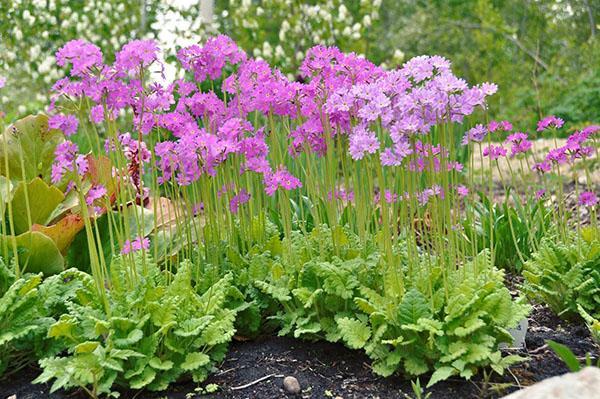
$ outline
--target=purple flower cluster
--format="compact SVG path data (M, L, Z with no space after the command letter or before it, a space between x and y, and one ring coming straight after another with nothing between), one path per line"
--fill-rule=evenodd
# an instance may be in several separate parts
M357 126L350 135L349 140L349 151L353 159L356 160L362 159L367 154L373 154L379 150L380 144L374 132L368 130L368 128L364 126Z
M126 240L123 244L121 251L121 254L125 255L143 250L148 250L150 242L148 238L143 237L139 236L132 240Z
M600 131L600 126L596 125L591 125L579 131L576 131L568 137L565 145L557 148L550 149L543 161L533 165L533 169L541 173L546 173L552 170L552 165L560 165L575 161L577 159L583 159L590 158L594 152L594 147L587 144L593 135Z
M491 145L484 148L482 154L484 157L488 157L492 160L496 160L500 158L501 157L505 157L507 153L507 150L502 146Z
M540 132L545 130L549 128L553 128L558 129L562 127L564 123L562 119L557 117L553 115L550 115L539 121L538 122L537 127L537 131Z
M66 136L70 136L77 132L78 124L78 119L73 115L65 115L57 114L49 117L49 128L61 130Z
M75 143L68 141L64 141L57 146L55 150L55 160L52 166L51 177L52 182L55 184L59 183L67 173L77 171L75 172L82 176L88 171L89 166L87 160L84 155L78 154L78 147Z
M528 140L528 134L521 132L516 132L516 133L509 135L506 140L506 144L511 144L511 157L518 155L516 154L526 153L531 149L533 145L531 141Z
M598 196L594 193L590 191L585 191L587 192L582 192L579 196L579 197L578 201L580 205L589 207L593 207L597 204L598 204L599 200Z
M270 196L274 195L278 188L282 188L285 190L291 190L302 187L302 184L299 179L290 174L282 165L273 173L269 173L265 174L264 178L265 188L265 192Z
M208 77L213 80L220 77L223 69L227 63L234 65L246 60L247 56L236 44L233 40L223 34L215 37L208 39L204 46L193 45L182 49L178 52L177 56L183 67L185 69L194 73L195 80L199 82L203 81Z
M89 120L96 124L115 121L119 115L130 115L133 122L130 133L119 134L117 142L106 141L106 152L121 151L128 163L126 177L142 193L143 172L154 167L159 184L187 186L204 179L227 185L228 194L223 197L234 214L250 199L249 189L238 182L262 180L266 195L272 196L279 190L292 190L302 187L302 182L281 164L285 155L321 157L340 148L354 160L371 157L387 167L403 167L412 172L462 171L463 165L451 159L448 149L422 138L442 124L461 123L478 109L486 109L486 99L497 91L496 85L488 83L472 86L452 73L450 61L438 56L415 57L396 70L386 71L354 53L345 54L335 47L317 46L309 49L299 71L302 82L292 81L264 61L250 58L230 38L221 35L209 39L202 45L193 45L180 50L176 56L189 77L162 84L152 82L148 67L159 62L159 48L153 40L134 40L118 51L114 63L104 63L100 48L82 40L70 41L56 53L60 66L72 65L70 76L55 82L51 110L65 97L90 103ZM551 151L543 161L534 165L534 169L546 173L553 165L591 156L592 147L586 142L599 129L591 127L572 134L564 147ZM70 141L59 146L52 176L54 181L60 181L67 172L86 170L85 157L77 154L77 147ZM507 137L505 145L490 145L483 150L485 156L495 159L530 152L532 144L526 133L514 132ZM472 126L464 135L461 144L480 143L492 132L513 132L513 125L506 120ZM77 132L77 119L66 111L68 107L59 106L60 113L51 117L50 126L70 135ZM328 184L322 188L336 199L348 200L355 195ZM422 190L418 202L425 203L432 197L445 195L440 186ZM563 121L553 116L539 122L538 130L562 126ZM87 197L92 203L103 195L101 187L94 187ZM207 78L222 85L203 92L200 86ZM394 203L405 196L380 189ZM466 187L454 187L459 197L468 196ZM232 165L243 178L229 179ZM274 149L273 144L286 140L286 147Z
M88 74L93 67L102 67L103 63L103 56L100 48L82 39L70 41L63 47L57 51L56 56L57 64L62 67L68 64L72 64L71 75L81 77Z

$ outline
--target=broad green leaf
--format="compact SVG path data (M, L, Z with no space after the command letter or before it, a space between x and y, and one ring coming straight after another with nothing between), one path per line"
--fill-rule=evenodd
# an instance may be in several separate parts
M166 360L164 361L157 357L153 357L149 362L150 366L157 370L169 370L173 367L174 363L170 360Z
M127 346L132 345L139 341L143 338L144 334L143 333L140 329L134 329L124 338L115 338L114 340L115 346L119 347L123 347Z
M143 388L149 384L155 379L156 375L156 371L149 367L146 367L142 373L136 377L130 380L130 388L135 389L139 389Z
M92 352L99 346L99 342L93 341L86 341L75 346L75 353L87 353Z
M11 182L4 176L0 176L0 215L4 215L7 203L12 200L13 194L13 186Z
M44 225L48 222L48 218L57 207L64 200L64 194L57 188L49 185L41 179L36 177L28 183L21 181L17 186L14 192L12 203L13 218L15 226L15 231L17 235L25 232L30 229L32 224L39 224Z
M52 338L57 337L68 337L72 336L72 332L76 325L76 321L72 317L67 315L63 315L58 321L49 328L48 333L48 337Z
M54 160L54 154L57 145L64 141L64 135L58 130L49 130L47 115L40 114L35 116L31 115L17 121L6 129L0 137L0 174L8 177L12 180L24 178L28 181L34 178L39 177L50 183L51 175L51 167ZM4 167L7 160L8 168Z
M59 273L64 270L64 259L52 239L42 233L29 231L16 237L8 236L0 236L0 242L6 239L8 248L13 248L13 242L16 243L19 260L19 264L22 270L31 273L42 273L46 276Z
M360 320L343 317L336 320L341 333L342 338L351 349L359 349L364 347L371 335L371 328L365 323L360 321Z
M188 371L194 370L198 368L206 365L210 362L210 358L207 354L200 352L194 352L186 355L185 361L181 364L181 368Z
M580 370L581 366L577 358L573 352L566 346L551 340L546 341L550 347L563 361L567 366L571 372L576 372Z
M457 370L456 369L452 367L445 366L439 368L435 370L430 379L427 385L427 388L429 388L438 382L443 381L456 374Z
M431 314L430 308L426 298L417 290L413 288L405 294L398 308L398 318L401 324L417 324L420 318L428 318Z

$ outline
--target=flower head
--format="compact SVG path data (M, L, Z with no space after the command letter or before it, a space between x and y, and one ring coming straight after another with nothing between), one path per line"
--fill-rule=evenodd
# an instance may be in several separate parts
M81 77L87 74L92 67L99 67L103 66L102 55L100 48L82 39L68 41L62 48L57 51L56 56L57 64L62 67L71 62L72 66L71 75Z
M533 170L543 174L551 171L552 167L551 163L549 161L545 160L545 161L540 162L533 165L532 168Z
M528 134L520 132L515 132L517 133L512 134L507 137L506 142L511 144L511 158L520 153L525 153L529 151L533 146L532 142L528 140Z
M558 129L563 126L564 122L562 119L557 117L553 115L550 115L539 121L538 122L537 127L537 131L540 132L545 130L550 127L554 127L554 128Z
M462 145L466 145L472 142L482 142L486 135L487 135L488 131L482 124L479 124L467 131L463 137L462 141Z
M498 158L506 156L507 152L507 151L503 146L499 146L491 145L486 147L484 147L482 155L485 157L490 157L491 160L497 160Z
M133 40L123 46L121 50L116 55L115 67L119 70L125 72L132 70L136 70L139 68L145 68L157 60L157 54L159 50L157 43L153 40Z
M77 132L78 124L78 119L73 115L66 115L58 114L50 117L48 123L49 121L49 128L61 130L66 136L70 136Z
M583 206L593 207L594 206L599 202L598 196L594 193L590 191L585 191L587 192L582 192L579 196L578 203Z
M84 175L88 169L88 162L84 155L77 155L78 149L76 144L70 141L65 141L59 144L58 144L55 150L55 159L52 166L51 177L52 182L56 184L61 181L61 180L66 173L74 171L76 168L78 175Z
M535 198L538 200L542 199L545 195L546 194L546 190L544 189L539 189L541 190L537 190L535 194Z
M371 131L364 127L358 126L360 127L355 128L349 138L349 149L352 159L359 160L363 158L366 153L373 154L380 148L380 144L374 132Z
M86 197L86 203L91 206L96 200L100 199L105 196L107 192L106 188L102 185L96 185L91 188L88 192L87 196Z
M462 185L458 185L456 188L457 193L459 197L463 198L469 195L469 190L466 186Z
M126 240L123 244L121 251L121 254L125 255L143 250L147 250L149 247L149 239L144 237L139 236L132 240Z
M274 195L278 188L282 188L289 191L298 188L302 187L300 180L288 172L286 168L281 165L276 172L272 173L266 173L264 177L265 192L270 196Z

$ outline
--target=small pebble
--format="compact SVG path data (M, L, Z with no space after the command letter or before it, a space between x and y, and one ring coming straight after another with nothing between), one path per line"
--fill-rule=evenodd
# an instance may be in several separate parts
M295 377L291 376L286 376L283 380L283 386L286 391L291 394L298 394L301 392L301 388L299 383L297 379Z

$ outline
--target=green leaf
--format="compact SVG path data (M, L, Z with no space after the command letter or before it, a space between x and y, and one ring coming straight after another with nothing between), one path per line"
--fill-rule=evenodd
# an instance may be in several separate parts
M8 236L0 236L0 244L5 245L1 242L6 239L8 248L12 248L14 240L19 252L19 264L22 270L31 273L42 273L46 276L59 273L64 270L64 259L53 240L42 233L29 231L16 237Z
M142 331L139 329L134 329L124 338L115 338L114 341L115 346L120 347L124 347L129 346L134 344L142 339L144 335Z
M75 353L88 353L92 352L99 346L99 342L93 341L86 341L75 346L74 351L75 349Z
M15 227L15 231L17 235L29 230L33 224L38 224L45 225L52 213L64 199L64 195L58 188L49 185L41 179L37 177L26 184L23 180L18 184L14 192L12 203L13 218Z
M40 114L35 116L31 115L17 121L9 127L5 131L0 137L0 174L8 177L12 180L25 178L26 181L39 177L49 183L51 178L51 167L55 157L54 153L57 145L64 141L64 135L58 130L48 130L48 116ZM8 169L4 166L8 163Z
M172 361L168 360L164 360L164 361L157 357L153 357L149 362L150 366L157 370L165 370L163 371L169 370L173 367L174 363Z
M551 340L547 340L546 342L557 355L567 366L571 372L576 372L581 370L581 366L577 358L573 352L566 346Z
M457 370L456 369L452 367L445 366L439 368L435 370L430 379L427 385L427 388L429 388L435 384L441 381L443 381L456 374Z
M417 324L420 318L427 318L432 314L426 298L417 290L413 288L405 294L398 308L398 318L401 324Z
M346 317L343 317L336 320L341 333L342 338L351 349L360 349L364 347L371 335L371 329L366 323L359 320Z
M210 362L210 358L207 354L200 352L195 352L187 354L185 361L181 364L181 368L187 371L194 370L206 365Z
M130 380L130 388L135 389L141 389L149 384L155 379L156 375L156 371L147 366L141 374Z
M48 332L48 337L52 338L59 337L71 337L73 333L73 329L75 328L76 324L76 320L71 316L64 314L60 318L56 323L51 326Z

